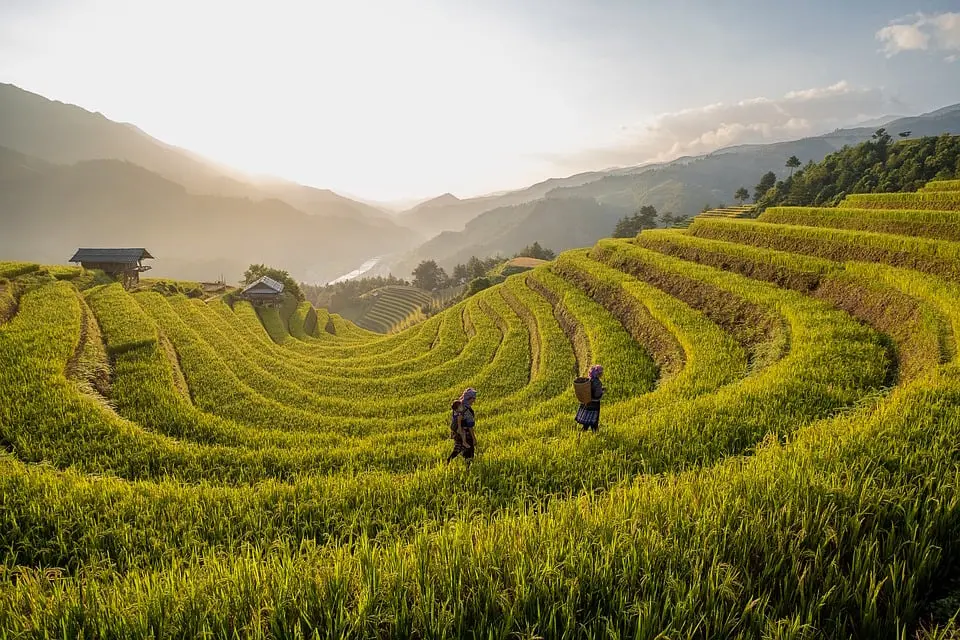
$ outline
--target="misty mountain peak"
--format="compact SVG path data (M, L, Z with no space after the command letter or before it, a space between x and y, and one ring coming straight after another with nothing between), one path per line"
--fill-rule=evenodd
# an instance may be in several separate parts
M461 200L451 193L447 192L437 197L422 203L415 208L427 208L447 206L454 204L459 203Z

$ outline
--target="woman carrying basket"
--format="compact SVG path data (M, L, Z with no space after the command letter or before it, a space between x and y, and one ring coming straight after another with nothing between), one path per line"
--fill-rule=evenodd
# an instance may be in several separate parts
M599 427L600 407L600 401L604 393L604 389L600 379L602 377L603 369L602 365L594 365L590 367L588 375L590 383L590 401L586 403L582 402L575 417L575 421L581 425L583 431L597 431Z
M451 436L454 440L454 449L447 459L447 465L460 454L464 457L468 470L472 462L475 454L476 440L474 432L475 424L475 414L472 406L478 394L473 388L469 388L464 391L459 400L454 402L452 407Z

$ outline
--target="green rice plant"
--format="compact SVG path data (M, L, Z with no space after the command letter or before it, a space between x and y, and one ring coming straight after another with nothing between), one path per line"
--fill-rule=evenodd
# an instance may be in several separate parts
M279 347L267 338L261 329L249 329L239 316L244 311L240 308L234 313L224 305L214 302L207 307L217 313L228 326L223 326L224 330L242 340L246 349L260 351L310 372L331 375L361 369L365 374L386 376L394 372L401 373L417 366L410 358L419 358L418 362L425 366L451 358L461 349L465 340L447 331L455 328L452 322L445 328L442 337L437 333L445 318L437 318L411 330L403 340L392 340L392 349L382 353L377 349L370 349L373 353L363 356L342 356L336 351L325 347L321 350L309 349L305 351L297 349L295 354L287 346ZM331 353L331 356L321 357L321 353ZM310 342L311 347L318 343Z
M481 629L498 636L530 629L541 635L559 635L575 624L580 633L652 636L659 633L718 635L780 633L797 620L810 633L841 637L854 630L876 637L893 637L908 624L926 587L932 584L957 513L952 462L957 434L956 403L938 403L918 424L912 412L894 409L917 406L925 392L950 388L950 381L935 376L891 397L888 410L868 410L811 425L793 443L768 445L750 459L732 459L708 469L626 483L606 493L553 501L537 512L485 520L453 522L437 532L394 543L376 543L362 537L347 546L281 546L185 560L166 570L91 573L86 585L97 590L99 607L85 609L77 580L60 581L54 589L41 571L24 571L1 592L0 625L11 628L123 631L128 638L151 634L146 614L178 634L191 635L226 628L241 634L269 637L321 628L348 636L456 635ZM899 577L895 583L873 579L893 567ZM891 536L910 544L889 544Z
M84 274L84 269L79 266L49 265L45 265L40 268L41 270L58 280L72 280L78 278Z
M662 270L655 264L631 258L623 251L620 256L628 260L623 264L612 265L665 291L702 311L741 343L747 353L750 369L759 370L776 361L784 354L789 338L785 320L772 304L759 304L743 297L735 287L718 287L697 275L690 276L678 271L669 272ZM599 243L590 254L604 261L617 246L607 243Z
M307 302L300 303L288 322L290 335L299 340L306 340L315 334L317 322L317 314L311 303Z
M826 275L841 271L842 267L834 261L802 254L761 249L752 245L709 239L674 230L648 230L633 241L639 246L681 259L706 264L727 270L735 271L751 278L771 282L783 287L805 292L814 290ZM723 257L716 257L718 253Z
M394 341L391 350L364 355L322 357L320 350L302 351L279 347L265 336L262 330L250 330L234 311L221 302L210 302L206 307L219 315L228 326L224 329L246 344L246 348L255 349L286 360L290 363L317 373L330 372L333 367L340 371L359 369L370 375L390 376L394 371L401 371L408 367L440 362L458 353L465 341L461 324L452 316L437 316L413 328L400 340Z
M269 445L245 448L177 442L162 434L151 433L122 418L95 399L84 394L64 377L65 363L76 349L80 323L80 307L74 289L49 285L24 296L24 303L16 318L0 330L5 370L0 386L4 391L0 421L0 437L21 460L32 462L45 461L59 468L72 467L92 473L109 473L130 479L168 477L190 482L215 480L221 483L253 483L267 479L290 479L300 474L321 470L346 469L372 456L387 470L406 470L423 455L422 446L411 454L376 446L376 439L366 445L366 456L358 456L357 446L337 450L324 445L338 440L317 439L315 448L300 445L282 450ZM188 415L181 401L179 408L172 402L152 407L156 427L173 432L173 424L193 430L192 436L211 427L210 420L194 422L198 414ZM137 405L133 393L150 394L150 389L131 391L118 373L112 393L126 409ZM132 354L157 357L154 344L120 352L120 358ZM220 426L219 437L228 432L228 426ZM31 399L30 403L17 400L18 394ZM167 383L164 388L172 395L172 386ZM180 410L179 416L170 409Z
M22 275L35 272L40 269L40 265L28 262L6 261L0 261L0 278L7 279L12 279Z
M283 341L284 348L300 353L333 356L340 358L369 355L391 349L405 340L406 336L382 336L376 339L360 342L353 340L344 340L329 331L333 327L328 313L324 332L318 336L318 342L303 343L299 341ZM248 301L236 301L232 307L238 318L246 327L246 331L262 338L270 338L259 318L255 309ZM282 337L279 329L275 329L278 335Z
M274 342L282 345L291 338L286 325L281 318L279 308L271 306L261 306L256 308L256 312L267 333Z
M867 265L863 263L843 264L786 252L668 232L646 234L634 241L639 245L676 257L733 271L803 292L831 303L890 337L898 360L899 376L910 379L940 362L940 357L948 352L943 345L949 331L939 313L893 286L877 284L876 272L891 269L883 265Z
M766 210L758 219L763 222L791 225L869 231L881 233L936 238L954 241L960 240L960 211L859 209L841 208L775 207Z
M953 279L960 279L960 244L947 241L859 231L852 231L741 221L710 220L695 222L688 231L694 236L769 248L820 257L840 262L851 260L884 263L916 270Z
M333 334L342 339L349 340L357 340L368 339L377 335L373 332L359 327L350 321L332 312L329 317L333 327Z
M113 356L144 345L156 345L158 338L156 327L119 283L93 288L85 294L87 299L97 310L97 317L108 344L108 351Z
M839 208L870 209L895 209L956 211L960 209L960 194L952 191L936 191L922 192L912 193L888 193L854 194L848 195L839 204Z
M674 410L668 422L657 428L683 432L691 430L686 437L657 438L661 447L677 446L681 448L698 433L705 452L714 446L729 446L750 432L754 438L761 438L779 421L791 416L790 421L820 417L855 401L859 395L882 386L887 377L889 361L879 336L842 313L831 310L821 302L732 274L666 257L635 246L628 242L601 241L594 252L607 264L634 273L649 273L651 269L685 275L737 293L754 303L771 307L784 316L790 329L790 350L787 355L755 371L754 375ZM804 389L805 399L801 400L795 395L798 388ZM730 410L729 420L720 416ZM708 428L703 419L714 425Z
M6 280L0 279L0 323L4 322L14 314L16 310L17 302L15 295L14 285Z
M91 309L82 296L80 300L81 310L81 332L78 348L67 363L65 370L65 376L75 382L80 390L95 397L105 398L109 394L111 373L110 364L107 351L98 322Z
M327 331L327 325L329 321L329 312L325 309L314 309L317 317L315 329L311 335L316 338L320 338L324 336L329 335Z
M570 380L569 373L576 363L571 345L555 320L550 303L527 285L527 276L506 279L503 288L504 298L511 307L525 322L530 340L531 365L529 383L511 402L516 405L538 407L542 413L546 413L546 399L558 397L567 393Z
M204 291L202 286L196 282L162 278L144 278L140 280L137 290L153 291L165 295L176 295L180 294L195 298L200 298L204 296Z
M176 298L168 299L183 313L188 314L185 322L175 320L155 297L151 302L150 310L181 353L184 370L188 378L200 371L209 371L213 366L228 369L253 390L257 391L268 405L282 404L305 411L321 410L325 420L332 420L339 416L364 417L384 417L405 413L405 407L441 407L447 399L472 382L468 379L462 383L452 382L447 375L438 375L435 382L419 373L386 381L372 378L366 386L361 379L349 384L335 378L321 378L277 376L283 371L272 363L268 366L257 366L257 353L244 354L223 334L205 331L203 320L194 313L199 304ZM521 383L517 377L502 375L501 370L510 368L509 357L494 353L500 341L487 339L463 355L467 358L444 363L444 367L452 372L477 370L487 360L491 364L474 379L474 384L486 384L489 389L512 388ZM230 404L204 398L203 402L209 410L229 418L254 424L262 418L261 412L235 411ZM505 325L515 333L519 331L519 321L502 301L492 297L492 303L500 308L503 316L513 316ZM213 341L201 357L186 356L184 352L200 345L197 341L202 335ZM368 394L377 392L396 399L388 403L360 403ZM494 326L478 319L481 335L488 336L497 333ZM520 335L508 336L512 350L521 341ZM442 388L438 392L429 388L434 382ZM333 397L322 398L329 392Z
M746 375L747 355L736 341L701 313L659 290L619 272L608 270L605 276L616 278L625 291L646 306L652 316L671 332L683 350L683 367L667 380L660 379L654 393L625 399L622 404L603 410L615 420L620 416L628 422L632 417L707 393ZM547 271L538 269L530 275L546 283L578 312L589 324L601 313L584 303L593 302L578 289ZM632 360L636 360L629 349L613 348L602 362L607 362L621 354ZM591 332L594 341L607 337L616 326L614 322L612 327ZM595 273L599 265L591 265Z
M366 293L362 298L373 302L356 321L358 326L382 333L387 333L409 323L410 319L422 316L421 309L432 302L432 298L429 293L414 287L394 285L389 285Z
M357 408L357 400L379 392L383 398L394 398L400 403L407 397L432 391L436 388L450 388L450 375L474 370L493 357L497 342L486 342L486 349L464 351L461 356L444 362L437 371L418 371L389 379L389 389L384 389L384 380L378 378L345 380L337 371L331 371L326 375L313 374L293 367L283 360L266 357L258 351L244 351L226 332L210 325L213 315L205 320L202 307L181 298L169 300L174 309L193 330L196 336L206 341L241 379L268 397L280 399L286 404L306 409L321 408L326 415L381 415L387 409L381 405L372 405L368 408ZM477 342L474 347L482 347L484 343ZM330 397L325 402L319 399L324 396ZM407 402L419 402L411 397Z
M960 191L960 180L934 180L929 182L920 189L920 192L955 192Z
M596 301L614 312L614 319L629 331L624 340L612 348L604 346L591 346L591 353L600 358L609 354L612 366L604 365L608 379L618 379L622 388L611 392L611 398L628 397L651 391L659 374L665 377L678 369L682 361L682 353L674 337L650 316L648 310L638 301L623 293L616 276L604 278L590 264L576 258L584 255L567 252L553 264L553 271L575 283ZM621 358L613 355L631 351L633 357Z

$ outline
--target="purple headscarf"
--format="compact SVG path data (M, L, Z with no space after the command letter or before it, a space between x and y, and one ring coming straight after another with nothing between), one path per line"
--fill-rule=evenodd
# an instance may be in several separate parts
M598 378L603 372L603 366L596 364L590 367L588 375L589 375L589 378L594 379Z
M467 388L462 394L460 398L461 402L468 402L473 400L476 398L477 394L476 390L472 388Z

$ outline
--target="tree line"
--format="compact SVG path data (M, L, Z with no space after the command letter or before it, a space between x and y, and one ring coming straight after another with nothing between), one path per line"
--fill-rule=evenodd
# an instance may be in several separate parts
M455 286L462 286L474 281L485 277L487 273L509 259L520 257L527 257L545 260L553 260L556 256L555 251L542 247L537 241L508 258L498 254L492 257L482 258L473 255L464 263L458 263L453 269L450 275L434 260L422 260L413 271L413 285L428 291L435 291Z
M675 215L669 211L659 215L654 205L643 205L633 214L619 219L614 227L613 238L633 238L643 230L657 228L658 226L669 227L678 222L684 220L687 216Z
M758 212L772 206L835 206L849 194L862 193L908 192L917 190L930 180L960 177L960 136L947 134L897 141L884 128L880 128L866 141L854 146L848 146L827 156L818 163L810 161L804 166L795 155L787 159L785 166L789 171L787 178L781 181L773 171L765 173L754 188L753 197ZM899 133L900 138L909 138L910 131ZM741 186L736 195L744 195L745 188Z

